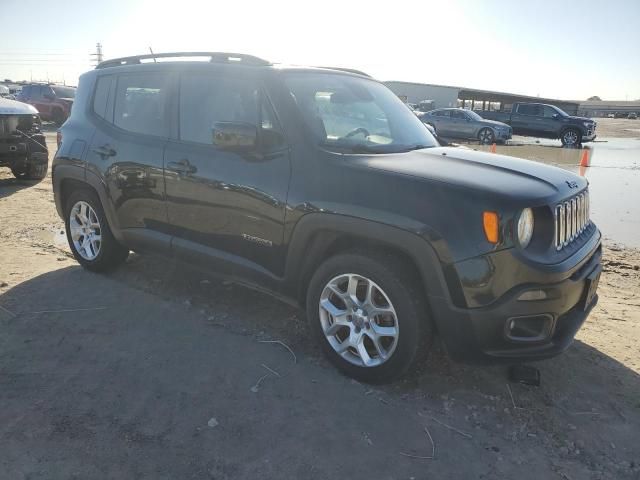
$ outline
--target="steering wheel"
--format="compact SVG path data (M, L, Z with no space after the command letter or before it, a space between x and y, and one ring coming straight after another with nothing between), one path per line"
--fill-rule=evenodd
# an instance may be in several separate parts
M354 129L345 135L344 138L349 138L361 133L366 137L370 135L369 131L365 128L361 127L359 127Z

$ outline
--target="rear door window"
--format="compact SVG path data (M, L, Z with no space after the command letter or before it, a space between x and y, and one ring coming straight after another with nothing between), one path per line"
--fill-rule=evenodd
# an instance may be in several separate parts
M524 115L535 116L539 116L542 114L541 109L539 105L529 104L525 104L521 105L518 105L517 113Z
M168 136L168 124L167 120L168 98L171 81L167 75L155 73L145 73L143 74L126 74L118 77L115 95L114 124L124 130L135 133L163 137Z

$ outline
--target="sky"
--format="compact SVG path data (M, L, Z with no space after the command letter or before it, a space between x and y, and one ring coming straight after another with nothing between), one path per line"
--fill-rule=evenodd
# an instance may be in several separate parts
M80 74L92 68L91 58L96 42L102 43L106 58L153 52L188 51L221 51L253 54L277 63L349 67L362 70L380 80L398 80L468 87L562 99L584 100L593 95L610 100L640 100L640 0L439 0L398 0L392 1L325 0L321 2L265 0L257 1L184 0L165 2L158 0L67 0L60 2L25 0L0 0L0 77L15 80L50 80L75 85Z

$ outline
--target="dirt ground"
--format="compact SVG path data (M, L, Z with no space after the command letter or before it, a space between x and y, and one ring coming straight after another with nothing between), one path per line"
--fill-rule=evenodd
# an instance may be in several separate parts
M636 119L623 119L601 118L593 118L597 123L596 131L598 137L603 138L611 137L624 138L636 138L640 137L640 120Z
M14 180L8 170L0 168L0 446L0 479L137 478L171 479L340 478L395 479L640 479L640 251L607 245L599 292L600 302L565 355L536 364L543 380L539 388L508 383L504 367L471 367L450 362L437 343L425 364L403 381L384 387L370 387L343 377L329 365L308 338L303 314L266 296L167 261L132 254L124 266L106 277L81 270L61 241L62 223L55 212L50 177L36 184ZM293 354L277 343L262 343L273 340L285 342Z

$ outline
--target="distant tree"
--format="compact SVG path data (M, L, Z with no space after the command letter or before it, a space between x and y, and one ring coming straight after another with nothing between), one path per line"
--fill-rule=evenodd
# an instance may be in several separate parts
M602 101L602 99L598 96L592 96L587 99L587 101Z

